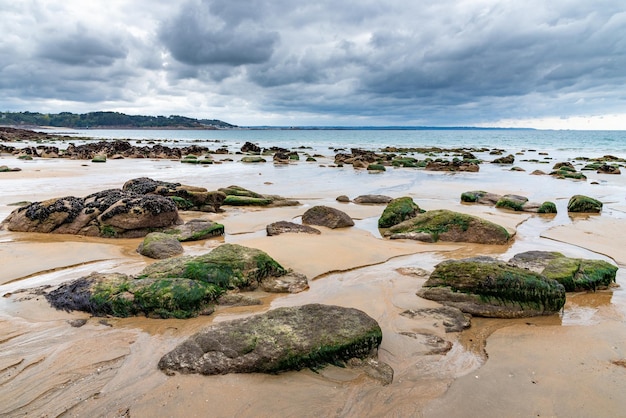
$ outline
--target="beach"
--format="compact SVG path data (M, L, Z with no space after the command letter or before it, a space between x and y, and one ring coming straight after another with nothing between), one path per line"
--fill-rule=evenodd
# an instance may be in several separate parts
M626 353L625 238L621 232L626 225L625 176L586 172L586 182L531 174L536 169L549 172L556 161L573 161L581 153L551 152L551 160L519 145L507 148L504 154L514 154L520 171L511 171L511 165L492 164L489 149L475 154L483 160L479 172L433 172L415 168L387 167L383 173L334 164L334 150L321 148L315 162L301 160L287 164L242 163L240 154L213 155L214 165L194 165L166 159L109 159L105 164L59 158L20 160L9 154L0 154L0 164L22 169L0 174L0 219L6 218L20 201L40 201L63 196L85 196L101 190L121 187L127 180L143 177L204 187L210 190L236 185L264 194L279 195L301 202L297 206L266 208L224 206L221 213L181 212L183 219L208 219L225 225L225 236L184 243L186 255L202 254L226 242L262 249L285 267L308 276L310 288L302 293L284 295L253 291L263 304L245 307L220 307L211 315L182 320L171 319L92 317L87 313L57 311L41 296L45 289L96 271L135 274L154 261L135 252L142 238L111 239L70 235L0 231L0 297L0 416L130 416L301 417L570 416L621 416L626 407L623 395ZM384 335L377 357L394 369L394 381L386 386L354 369L334 367L277 374L167 375L156 368L159 359L190 335L211 324L260 313L279 307L309 303L336 305L360 309L379 322ZM514 319L474 318L468 331L446 333L440 319L401 316L407 310L441 306L415 295L436 265L445 260L485 255L506 260L518 253L531 250L558 251L570 257L606 260L620 267L614 289L569 293L563 312L548 316ZM342 194L354 198L368 193L394 197L410 196L423 210L447 209L479 216L503 226L515 237L506 245L390 240L381 236L376 223L386 205L342 203L335 199ZM336 230L322 227L319 235L291 234L267 236L265 226L283 220L298 222L308 207L327 205L349 214L356 226ZM537 202L554 201L558 214L542 215L460 202L461 193L472 190L521 195ZM592 196L605 204L600 214L568 215L567 204L572 195ZM432 342L419 335L435 335L448 351L432 354ZM72 327L68 321L85 318L83 327Z

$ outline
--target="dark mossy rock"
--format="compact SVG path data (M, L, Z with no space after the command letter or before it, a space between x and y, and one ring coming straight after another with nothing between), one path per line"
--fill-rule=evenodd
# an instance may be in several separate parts
M570 198L568 205L568 212L579 213L601 213L603 205L602 202L590 197L582 195L575 195Z
M345 195L341 195L336 198L336 201L343 203L348 203L350 202L350 198L347 196Z
M503 196L483 191L471 191L465 192L461 194L461 201L467 203L476 203L488 205L495 205Z
M492 163L497 164L513 164L515 161L515 157L511 154L508 155L504 157L497 158L492 161Z
M572 170L565 167L561 167L560 169L551 172L550 175L557 178L563 179L586 180L587 178L584 174L579 172L573 171Z
M496 204L496 208L501 208L510 209L516 211L524 211L524 205L528 202L528 198L523 196L508 194L501 197Z
M107 156L105 155L97 155L92 158L91 162L96 163L105 163L107 160Z
M333 229L354 226L354 221L346 213L334 208L323 206L314 206L306 211L302 216L302 222L303 224L324 226Z
M615 165L603 164L599 167L598 166L597 173L600 174L605 174L620 175L621 173L619 166Z
M318 235L322 233L319 230L307 225L298 224L291 222L283 221L279 221L273 223L266 226L266 232L268 236L274 236L285 233L297 233L316 234Z
M171 278L180 277L214 284L225 289L242 289L253 290L259 287L276 291L296 293L308 288L306 277L291 272L283 267L266 253L260 250L235 244L222 244L206 254L192 257L188 256L177 257L159 261L148 266L140 273L139 278ZM280 281L283 285L277 286L276 280Z
M361 204L386 204L390 203L393 199L392 197L383 195L360 195L353 200L354 203Z
M411 197L406 196L394 199L389 202L378 221L378 228L388 228L398 224L406 220L414 217L419 213L423 212Z
M218 236L224 235L224 225L211 221L199 219L193 219L177 227L164 230L163 232L171 235L181 242L196 241Z
M262 150L259 146L253 143L249 142L245 142L245 143L241 148L241 152L246 153L260 154Z
M549 201L545 201L547 202L542 203L538 209L537 212L543 214L556 214L557 212L557 208L555 203Z
M268 206L272 207L291 206L299 205L298 201L288 199L280 196L272 195L264 195L232 184L230 187L217 189L226 195L226 199L224 201L224 205L239 206Z
M367 166L367 170L370 171L378 172L381 171L386 171L386 169L384 165L380 164L370 164Z
M428 161L425 167L425 170L430 171L441 171L478 172L480 168L479 164L477 162L466 160L458 160L450 161L438 159L433 161Z
M415 239L430 242L444 241L453 242L465 242L485 244L505 244L510 240L510 235L504 227L475 216L455 212L447 210L434 210L428 211L394 226L384 233L391 238L404 238Z
M241 162L244 163L265 163L267 160L262 157L258 156L246 156L241 158Z
M149 278L137 280L120 273L111 273L105 274L93 273L88 276L69 282L46 294L46 298L51 305L57 309L69 311L76 310L88 312L96 316L107 316L126 317L136 315L143 315L162 318L187 318L196 316L201 312L208 312L213 311L210 307L223 292L221 288L209 283L180 278L154 279Z
M573 164L569 162L558 162L553 166L553 170L562 170L566 171L575 172L576 170Z
M564 286L566 291L577 291L594 290L608 287L615 282L616 278L617 267L603 260L582 259L565 257L563 254L556 252L534 251L530 251L515 255L509 262L509 264L520 267L526 268L541 274L547 278L556 280Z
M509 265L489 257L478 257L469 259L444 261L436 266L434 271L417 294L422 297L436 301L448 306L452 306L475 316L512 318L551 314L560 311L564 305L566 297L564 287L559 283L529 270Z
M397 167L402 167L415 168L420 166L420 162L416 158L408 157L401 157L399 158L394 158L391 162L392 166Z
M157 367L166 372L197 373L207 375L234 373L274 373L305 368L317 368L328 364L343 365L352 358L367 358L375 356L382 337L382 332L376 321L361 311L351 308L313 304L295 307L278 308L263 314L216 324L191 337L160 359Z
M155 259L163 259L179 255L183 253L184 249L178 240L171 235L159 232L153 232L145 236L143 241L137 249L140 254Z

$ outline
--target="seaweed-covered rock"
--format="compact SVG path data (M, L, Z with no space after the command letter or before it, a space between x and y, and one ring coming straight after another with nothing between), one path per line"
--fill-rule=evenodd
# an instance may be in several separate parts
M544 214L556 214L557 212L557 208L555 203L548 201L546 201L541 204L537 210L537 213Z
M321 206L315 206L307 210L302 216L302 223L304 224L324 226L332 229L346 227L354 226L354 221L346 213L334 208L319 205Z
M295 307L277 308L264 314L217 324L196 334L162 357L157 366L167 372L198 373L207 375L256 372L273 373L289 370L299 370L306 367L318 367L328 364L343 364L351 358L366 358L375 356L382 337L382 332L376 321L361 311L351 308L313 304Z
M567 206L568 212L579 213L600 213L603 206L602 202L590 197L582 195L575 195L570 198Z
M258 154L262 152L261 148L257 145L253 143L249 142L245 142L245 143L241 148L241 152L246 153L251 153Z
M137 252L144 256L156 259L162 259L171 257L182 254L184 251L183 247L177 239L171 235L159 232L153 232L145 236L143 241L137 249Z
M541 274L547 278L556 280L563 285L566 291L574 291L595 290L599 288L606 288L616 281L616 277L617 267L605 261L601 260L570 258L558 252L536 251L530 251L522 253L516 254L508 263L515 266L528 269Z
M439 160L429 161L425 167L425 170L430 171L449 171L472 172L478 172L480 167L477 163L473 161L463 160L452 160L454 161Z
M431 242L441 241L478 243L483 244L506 244L510 238L508 231L501 226L478 217L446 210L432 210L418 215L392 227L384 234L392 239L408 238Z
M528 201L528 197L516 195L508 194L501 197L496 203L496 207L510 209L516 211L524 211L524 206Z
M241 162L244 163L265 163L267 160L262 157L258 156L246 156L241 158Z
M140 273L139 277L162 278L169 278L180 277L215 284L225 289L255 289L262 285L264 281L286 276L289 272L267 254L260 250L235 244L223 244L206 254L192 257L188 256L177 257L159 261L148 266ZM291 286L292 290L297 291L305 290L305 286Z
M619 166L610 164L601 164L597 169L597 173L600 174L605 174L620 175L621 173Z
M367 166L367 170L370 171L375 172L386 171L386 169L384 165L382 164L370 164Z
M266 195L255 192L236 185L232 185L228 187L217 189L226 195L223 205L240 206L266 206L271 207L294 206L299 205L300 202L275 195Z
M197 219L192 219L182 225L179 225L173 228L167 229L164 232L174 237L180 242L195 241L201 240L212 237L220 236L224 235L224 225L207 220Z
M497 194L491 193L484 191L478 190L476 191L471 191L465 192L461 194L461 201L467 203L476 203L488 205L494 205L503 197Z
M419 207L413 200L411 197L406 196L394 199L389 202L378 221L378 228L388 228L398 224L406 220L414 217L423 211Z
M497 164L513 164L515 161L515 157L511 154L508 155L504 157L497 158L492 161L492 163Z
M57 309L69 311L76 310L88 312L96 316L104 316L108 315L123 317L142 314L152 317L169 318L169 317L186 318L196 316L201 312L211 312L210 307L224 291L213 284L181 278L153 279L149 278L136 280L126 275L118 273L93 273L87 276L69 282L46 294L46 298L51 305Z
M273 236L278 235L284 233L297 233L318 234L322 233L317 229L307 225L298 224L291 222L283 221L279 221L273 223L266 226L266 231L268 236Z
M472 315L488 317L524 317L556 313L565 305L565 288L555 280L548 279L537 273L501 262L489 257L478 257L469 259L444 261L436 266L434 271L417 294L422 297L437 301L448 306L452 306Z

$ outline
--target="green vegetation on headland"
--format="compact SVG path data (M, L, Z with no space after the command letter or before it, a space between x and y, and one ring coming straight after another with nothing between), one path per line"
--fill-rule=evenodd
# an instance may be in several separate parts
M211 129L235 128L238 126L214 119L197 119L176 115L166 116L153 116L129 115L117 112L106 112L100 111L81 114L76 114L69 112L63 112L56 114L32 112L0 112L0 125L31 126L46 126L76 128L144 128Z

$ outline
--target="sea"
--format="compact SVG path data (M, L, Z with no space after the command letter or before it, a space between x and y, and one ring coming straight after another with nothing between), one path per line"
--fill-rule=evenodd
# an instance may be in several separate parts
M360 128L280 128L209 130L155 130L111 129L79 129L75 130L61 129L46 130L46 132L63 134L73 137L85 137L107 139L120 139L158 141L168 141L180 146L185 146L193 144L213 147L217 144L228 146L236 146L250 141L264 148L275 146L285 148L305 147L317 150L344 148L358 148L374 150L386 147L413 148L427 147L456 148L495 148L513 150L534 149L542 151L571 152L579 151L586 155L592 154L626 156L626 131L541 130L529 129L433 128Z

